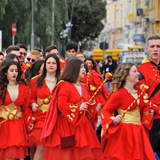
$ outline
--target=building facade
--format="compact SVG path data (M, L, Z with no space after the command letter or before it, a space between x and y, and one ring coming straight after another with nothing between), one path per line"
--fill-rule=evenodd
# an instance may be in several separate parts
M133 44L145 46L146 39L150 36L156 34L160 35L160 0L107 0L106 11L106 16L102 21L103 25L104 23L104 28L99 36L98 41L99 43L103 41L107 42L109 44L109 48L118 48L118 44L122 43L125 44Z

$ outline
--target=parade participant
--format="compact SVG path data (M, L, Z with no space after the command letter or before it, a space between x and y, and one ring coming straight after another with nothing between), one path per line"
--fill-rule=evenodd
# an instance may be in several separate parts
M20 61L18 57L14 54L10 54L6 56L6 59L11 59L15 61L20 64Z
M27 61L23 69L22 70L25 75L25 78L27 78L29 74L29 71L32 66L36 61L40 60L40 52L37 50L32 50L27 57Z
M49 54L54 54L58 56L58 50L56 46L54 45L50 45L52 46L47 46L45 50L45 56L43 57L45 57Z
M138 66L138 70L140 74L139 78L140 82L140 84L144 83L145 84L148 86L149 86L149 90L148 94L150 101L154 103L155 104L160 106L160 36L156 35L157 36L152 36L148 38L147 43L146 51L148 52L148 58L145 62ZM154 120L152 128L150 131L149 136L150 134L150 141L153 149L158 155L160 158L160 112L155 112L154 116Z
M88 87L92 94L93 95L102 83L102 78L100 74L99 68L96 62L91 58L86 58L85 63L85 64L90 65L90 68L88 68L88 72L82 80L82 81L88 85ZM109 94L109 92L105 84L104 84L100 90L99 90L95 96L95 98L96 102L101 103L101 107L103 108L108 98ZM97 118L97 121L98 119L95 129L96 129L96 133L98 137L99 141L101 141L101 122L100 111Z
M33 114L36 118L35 124L33 129L29 135L28 136L29 146L34 147L36 147L36 150L34 154L32 153L33 149L31 147L31 160L41 160L43 152L43 146L44 144L41 140L40 142L41 129L42 131L44 121L49 107L50 101L52 97L52 93L55 86L58 80L58 78L60 74L60 67L59 60L57 56L53 54L49 54L45 59L43 73L40 75L32 78L30 82L31 92L31 106L32 110L34 113Z
M91 58L86 58L85 62L88 66L90 63L92 67L93 66L89 71L86 76L82 79L83 82L87 84L89 88L92 93L93 94L96 90L102 83L102 77L101 77L99 69L97 63ZM108 98L109 94L108 90L105 85L105 83L103 86L96 95L95 98L96 102L98 102L102 104L102 108L104 106Z
M42 131L42 138L45 138L45 147L44 154L42 159L44 160L48 159L53 160L62 160L66 159L71 160L90 160L88 159L97 160L101 160L101 147L92 127L91 124L86 116L87 112L90 112L91 115L96 112L93 105L89 103L90 94L86 85L80 83L80 79L84 77L85 71L84 65L82 61L78 59L70 59L67 64L61 76L61 80L54 90L53 96L48 113L47 114L43 130Z
M87 73L88 71L88 69L86 63L85 64L86 56L81 52L77 52L76 56L77 58L82 60L84 64L84 66L86 70Z
M21 76L22 72L20 67L18 63L10 59L5 59L2 63L0 70L0 86L1 90L0 95L0 135L1 139L0 146L0 159L3 160L14 160L17 158L23 158L28 155L27 143L26 139L27 137L27 133L26 124L27 124L29 131L33 126L34 125L30 123L32 120L31 111L28 106L29 106L30 96L29 89L25 84L24 80L21 79Z
M12 53L13 54L17 55L19 58L20 54L19 52L20 48L18 45L12 45L8 46L8 48L6 50L7 55Z
M43 60L44 59L43 52L41 49L35 48L37 49L33 49L39 51L40 53L40 60Z
M66 45L66 49L67 59L69 59L73 57L76 57L76 54L78 50L78 45L74 42L68 42Z
M17 45L20 47L19 51L20 55L19 58L21 67L23 65L24 65L27 54L27 46L26 46L23 44L18 43Z
M3 52L0 52L0 66L1 64L2 63L4 59L4 55Z
M104 77L106 73L109 72L113 74L115 71L117 67L118 66L116 62L112 57L113 56L108 55L110 56L104 57L104 62L102 68L103 75ZM106 85L110 93L112 90L112 85L111 84L112 80L110 80L106 82Z
M31 78L35 77L35 76L43 73L44 64L45 60L39 60L35 62L32 67L29 71L29 75L27 79L28 82L30 82Z
M45 50L45 56L47 56L49 54L54 54L58 56L59 57L60 65L61 72L62 72L66 64L66 61L61 57L60 56L58 52L58 50L56 46L55 45L53 46L47 46Z
M112 84L112 88L113 90L109 98L101 112L102 121L102 125L104 133L104 135L107 139L106 147L103 140L103 156L104 160L156 160L151 146L149 140L146 130L148 130L151 128L154 111L150 109L153 105L146 99L148 98L145 89L147 86L142 85L139 87L135 87L138 82L139 73L135 65L131 63L123 63L125 64L120 64L114 74Z

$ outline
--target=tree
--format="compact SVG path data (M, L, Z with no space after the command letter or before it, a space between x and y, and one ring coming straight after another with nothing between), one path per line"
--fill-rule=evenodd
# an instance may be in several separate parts
M51 32L55 31L54 32L54 40L55 44L61 43L61 44L65 45L67 41L67 38L61 39L59 36L60 31L66 29L66 24L71 18L72 5L73 0L55 0L55 5L54 10L55 16L54 31L52 28L52 0L46 0L45 1L39 0L34 0L34 29L35 41L36 47L43 48L43 49L47 46L51 44ZM0 25L1 23L0 29L3 33L2 32L3 37L2 40L3 48L7 48L12 42L12 36L11 27L13 23L17 23L17 34L15 38L15 43L23 43L30 46L31 32L31 1L21 0L20 1L14 0L0 0L0 13L3 9L3 16L0 17ZM74 0L75 4L73 8L73 11L71 35L72 40L76 42L80 42L86 39L93 39L98 36L103 27L100 20L104 18L105 14L105 3L100 0ZM65 2L67 2L67 7L66 9Z
M74 8L72 23L73 25L71 31L72 34L71 35L72 40L76 41L77 42L81 41L85 39L92 39L92 40L98 36L103 27L102 23L99 21L101 20L105 17L106 13L105 6L105 2L102 2L102 0L75 0L76 2ZM71 15L71 4L72 0L69 0L69 15Z
M0 20L2 18L5 13L5 7L8 2L8 0L1 0L0 3Z

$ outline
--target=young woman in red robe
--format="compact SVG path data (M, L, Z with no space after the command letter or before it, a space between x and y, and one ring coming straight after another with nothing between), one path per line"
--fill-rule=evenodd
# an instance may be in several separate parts
M153 113L154 111L152 110L153 104L149 102L147 94L143 85L138 88L136 87L137 81L138 83L139 74L135 65L130 63L120 64L114 74L112 83L113 91L110 96L105 106L101 112L103 132L106 139L106 144L103 137L103 156L104 160L156 160L151 146L149 140L146 130L147 132L152 126Z
M33 148L29 149L31 150L31 155L30 153L31 160L41 160L43 154L44 142L41 141L40 138L41 133L44 123L45 118L49 107L50 101L52 98L52 93L55 86L58 80L58 78L60 74L60 67L59 58L54 54L49 54L46 58L44 64L43 72L42 74L31 79L30 85L31 89L31 107L33 111L33 115L37 118L36 119L33 130L30 132L28 136L29 146ZM36 150L34 149L36 146Z
M91 124L89 120L86 116L88 114L94 117L97 111L94 102L90 103L89 100L90 98L90 94L86 85L80 83L80 79L84 77L85 72L84 65L82 61L78 59L70 59L67 64L61 76L61 80L54 90L53 96L48 113L47 114L46 118L42 132L42 137L45 141L45 147L44 154L42 159L45 160L101 160L101 146L98 140Z
M30 96L29 89L25 84L25 83L21 78L22 72L20 67L18 63L12 60L8 59L7 59L2 63L0 71L0 139L1 137L0 144L0 160L14 160L17 158L24 158L28 155L27 140L27 126L31 129L29 125L31 125L32 117L31 111L29 108Z

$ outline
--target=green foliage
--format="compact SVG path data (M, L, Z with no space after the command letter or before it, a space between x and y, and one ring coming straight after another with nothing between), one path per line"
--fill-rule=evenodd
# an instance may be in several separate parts
M82 41L84 38L89 39L93 39L97 37L102 29L103 29L103 26L100 21L101 20L104 18L106 13L105 8L105 3L100 0L74 0L76 1L74 9L73 17L72 22L73 26L71 31L72 33L72 40L77 41ZM71 8L68 10L70 11L69 15L71 15ZM73 0L69 0L71 1Z
M8 0L1 0L0 3L0 20L2 18L5 13L5 7L8 2Z
M73 0L60 0L55 0L54 13L54 31L52 28L52 0L34 0L34 27L35 43L36 47L43 48L43 49L47 46L51 44L51 33L54 32L54 41L57 46L59 42L64 45L67 41L67 36L64 40L59 38L59 33L66 28L65 24L71 19L72 4ZM12 42L12 34L11 27L13 23L17 23L17 34L15 37L15 43L23 43L30 46L31 32L31 25L32 20L31 13L32 6L31 5L32 0L0 0L0 29L2 32L3 37L2 42L3 48L7 48ZM73 25L71 31L71 35L72 41L80 42L86 39L93 39L98 36L99 32L102 30L103 26L100 21L102 19L105 17L105 3L102 2L102 0L74 0L75 4L74 3L72 22ZM65 7L65 1L67 2L68 9Z

